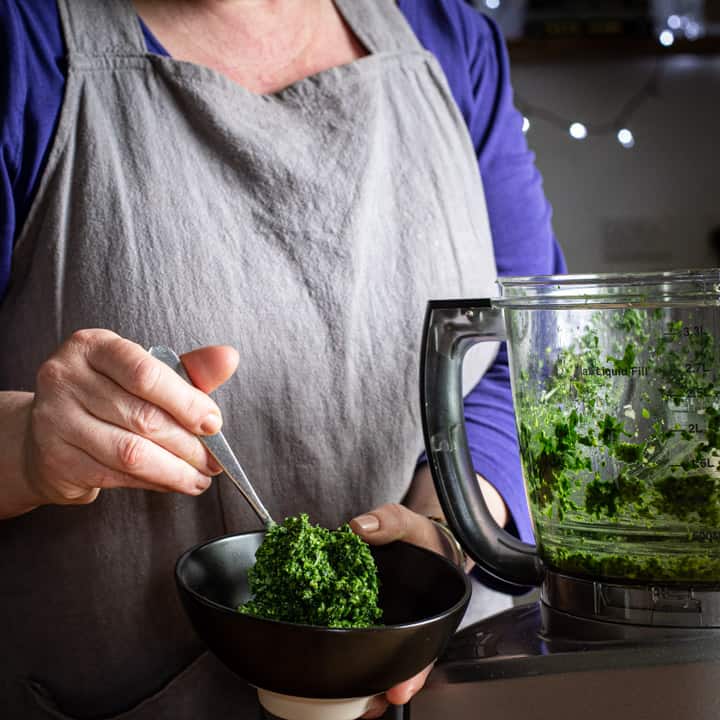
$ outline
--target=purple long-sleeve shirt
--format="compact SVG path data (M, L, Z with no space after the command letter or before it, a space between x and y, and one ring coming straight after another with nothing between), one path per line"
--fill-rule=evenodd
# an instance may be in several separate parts
M483 182L499 275L528 275L566 272L563 257L552 232L550 207L543 193L541 179L521 129L522 118L513 105L507 53L496 24L460 0L399 0L399 6L423 45L438 58L470 132ZM51 143L62 103L66 72L65 48L55 0L0 0L0 304L12 275L12 250L32 203ZM497 359L465 402L468 437L475 470L492 482L504 498L520 538L532 542L532 533L521 476L505 346L501 346ZM148 52L168 55L144 25Z

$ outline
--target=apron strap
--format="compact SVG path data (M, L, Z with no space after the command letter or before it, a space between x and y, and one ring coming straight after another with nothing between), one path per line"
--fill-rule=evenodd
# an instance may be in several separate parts
M69 55L100 56L134 56L147 54L146 44L137 15L130 0L57 0L65 40Z
M337 7L351 28L367 49L374 53L383 52L424 51L423 47L398 7L396 0L334 0Z

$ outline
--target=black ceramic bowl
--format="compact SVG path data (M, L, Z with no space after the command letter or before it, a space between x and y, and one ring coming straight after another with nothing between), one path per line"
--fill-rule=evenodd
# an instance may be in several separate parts
M334 629L257 618L236 612L235 608L250 598L246 572L255 562L255 552L264 537L263 531L222 537L191 549L180 557L176 566L176 582L183 605L197 634L212 652L232 670L252 685L275 693L312 698L350 698L380 693L416 674L440 654L462 618L470 598L470 586L465 574L454 565L436 553L402 542L372 548L379 574L383 626L361 629Z

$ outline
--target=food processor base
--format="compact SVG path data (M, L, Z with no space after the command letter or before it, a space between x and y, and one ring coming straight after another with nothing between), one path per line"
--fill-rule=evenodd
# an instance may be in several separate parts
M308 698L286 695L258 688L258 699L263 708L275 718L283 720L355 720L365 713L369 707L373 696L353 698L330 699Z
M455 636L430 676L425 688L411 701L410 720L436 720L441 717L451 717L455 720L474 720L485 712L506 720L577 720L579 715L584 720L636 720L646 718L669 720L685 717L695 720L717 720L720 716L720 634L716 628L676 631L669 637L665 629L646 628L647 632L634 636L599 638L594 629L590 639L548 638L543 634L547 623L547 608L543 613L540 602L516 607L468 627Z
M546 675L429 686L411 702L411 720L434 720L448 716L456 720L476 720L482 716L512 720L579 720L645 720L677 720L682 717L697 720L716 720L720 715L720 700L717 690L720 685L720 665L692 665L636 668L596 671L565 671Z

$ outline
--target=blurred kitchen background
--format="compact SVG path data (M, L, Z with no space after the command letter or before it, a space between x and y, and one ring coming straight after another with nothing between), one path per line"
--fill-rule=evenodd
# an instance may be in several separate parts
M473 0L474 7L496 20L505 34L510 52L515 101L525 117L526 135L544 179L546 193L554 209L554 228L566 254L570 272L592 272L654 270L720 266L720 122L720 0Z

